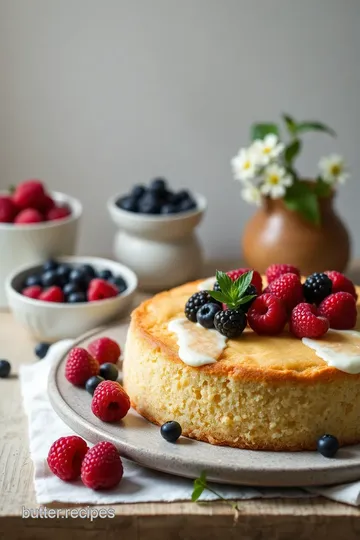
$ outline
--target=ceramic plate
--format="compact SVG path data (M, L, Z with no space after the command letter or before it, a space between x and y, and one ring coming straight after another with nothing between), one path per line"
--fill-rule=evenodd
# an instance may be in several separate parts
M243 450L226 447L216 446L182 437L174 444L166 442L160 435L159 428L150 423L131 409L123 421L115 424L104 423L94 416L91 410L91 395L83 389L72 386L65 378L64 373L66 354L52 368L49 377L49 394L52 405L59 416L77 433L92 443L107 440L115 444L123 456L149 468L189 478L197 478L202 471L206 471L208 479L221 483L260 486L305 486L343 483L360 479L360 445L341 448L335 459L328 459L315 452L276 452ZM98 330L78 340L77 345L84 347L94 338L106 335L114 339L124 346L127 328L127 324L119 324L110 328Z

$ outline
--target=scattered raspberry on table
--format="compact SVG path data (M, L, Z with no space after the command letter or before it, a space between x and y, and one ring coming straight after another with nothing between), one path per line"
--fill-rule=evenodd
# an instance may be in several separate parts
M123 465L118 451L112 443L104 441L97 444L88 451L83 460L81 470L81 478L84 485L94 490L111 489L118 485L122 478L123 474Z
M80 475L82 462L88 450L88 447L85 441L81 438L77 436L69 436L65 437L61 437L53 443L48 453L47 462L51 471L62 480L67 481L76 480Z

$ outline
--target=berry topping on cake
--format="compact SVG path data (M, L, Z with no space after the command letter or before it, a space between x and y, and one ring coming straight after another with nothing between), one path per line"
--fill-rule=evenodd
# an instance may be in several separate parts
M116 364L120 358L121 352L120 345L119 347L118 343L108 337L102 337L93 341L88 345L88 349L92 356L97 359L100 365L104 363L111 363Z
M315 339L321 338L329 330L329 320L318 312L319 311L316 306L306 303L300 303L292 310L289 328L292 334L300 339L306 337L306 338Z
M205 304L197 311L196 318L198 323L202 326L206 328L214 328L214 318L217 312L221 310L221 306L217 303L210 302L210 303Z
M95 490L110 489L118 485L122 478L123 474L123 465L118 451L112 443L105 441L103 441L92 447L87 453L82 463L81 472L81 479L85 486Z
M246 312L249 306L256 296L256 292L255 287L251 286L253 276L253 272L251 271L240 274L239 277L233 280L228 274L217 270L216 275L216 291L215 289L207 291L216 301L224 305L225 309L241 309Z
M324 273L314 273L307 278L303 286L303 292L306 302L317 304L320 304L322 300L332 293L332 282L330 278Z
M331 279L332 283L332 293L343 292L347 292L351 294L357 300L357 294L353 282L343 274L339 272L335 271L326 271L325 274Z
M356 325L357 317L357 312L356 301L353 295L347 292L337 292L326 297L321 303L319 307L319 313L328 319L330 324L330 328L341 330L352 329Z
M77 436L68 436L66 437L61 437L53 443L48 453L47 462L50 469L56 476L65 481L70 481L75 480L80 476L82 463L85 456L88 450L88 447L84 439Z
M160 431L161 435L166 441L174 443L178 440L182 433L182 429L181 426L178 422L174 421L167 421L161 426Z
M210 295L207 291L201 291L194 294L190 297L186 303L185 308L185 317L192 322L197 322L197 313L200 308L206 304L212 302L212 299Z
M334 436L326 434L318 439L317 444L317 451L325 457L330 458L334 457L337 452L339 448L339 443L338 439Z
M93 414L105 422L115 422L121 420L127 413L130 407L130 400L128 395L119 383L111 380L106 380L98 385L94 392L91 407Z
M252 272L252 277L251 284L255 286L257 293L257 294L261 294L262 290L262 279L260 273L255 270L254 270L247 268L238 268L240 269L235 269L228 272L227 271L227 275L231 278L232 281L236 281L239 277L246 273Z
M215 316L214 321L214 325L217 331L223 335L228 338L234 338L240 336L243 332L246 327L247 323L247 317L245 313L240 309L228 309L224 311L219 311Z
M69 352L65 367L65 378L71 383L78 386L84 386L86 382L90 377L99 374L99 365L96 359L94 359L84 348L76 347Z
M285 305L286 309L290 312L295 306L303 301L303 292L301 283L300 278L295 274L291 273L287 273L282 275L268 285L268 291L273 295L282 300Z
M285 306L282 300L271 294L267 293L256 298L248 312L248 321L251 328L259 335L275 335L280 333L284 328L287 321L287 314Z
M282 275L288 273L294 274L300 277L300 273L299 269L294 266L286 264L274 264L270 266L269 266L266 271L266 277L269 284L274 281Z

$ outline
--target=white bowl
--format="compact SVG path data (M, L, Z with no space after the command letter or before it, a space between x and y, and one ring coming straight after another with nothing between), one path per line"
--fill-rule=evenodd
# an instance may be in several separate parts
M19 291L24 281L27 276L40 270L42 263L35 266L29 265L12 273L6 280L5 287L9 306L17 320L26 327L33 336L40 341L51 342L67 338L75 338L88 331L109 322L123 313L129 306L137 287L137 278L132 270L114 261L95 257L58 257L58 261L75 265L90 264L97 270L109 269L116 275L121 275L125 280L128 287L124 292L113 298L91 302L74 304L45 302L23 296Z
M0 274L0 308L6 307L7 303L4 284L7 276L17 268L26 264L30 265L49 258L64 255L72 255L75 251L79 221L82 213L82 205L77 199L58 192L51 192L51 195L57 203L68 205L71 210L71 215L61 220L24 225L0 223L0 251L1 255Z
M116 195L110 198L107 205L110 216L119 229L115 237L113 250L115 258L133 269L139 278L139 285L143 290L155 291L173 287L200 276L203 264L202 252L201 247L194 230L201 221L207 206L206 198L200 194L193 194L197 206L194 210L168 215L151 215L131 212L119 208L115 203L122 195Z

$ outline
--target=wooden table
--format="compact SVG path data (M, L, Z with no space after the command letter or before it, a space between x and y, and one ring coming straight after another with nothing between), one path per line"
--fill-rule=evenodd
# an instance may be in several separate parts
M7 312L0 312L0 357L6 358L11 362L13 375L10 379L0 380L0 539L56 540L64 537L68 540L104 538L118 540L166 540L172 538L202 540L228 539L246 539L267 540L280 539L303 540L316 539L337 540L342 537L347 540L360 539L360 509L320 498L310 499L262 499L240 502L238 512L223 503L150 503L114 505L116 516L112 519L97 519L93 521L81 519L22 519L22 508L37 508L33 484L33 468L28 448L27 423L22 406L17 371L20 364L37 361L33 353L35 343ZM360 264L352 266L351 275L360 283ZM47 505L47 508L67 507L63 505Z

